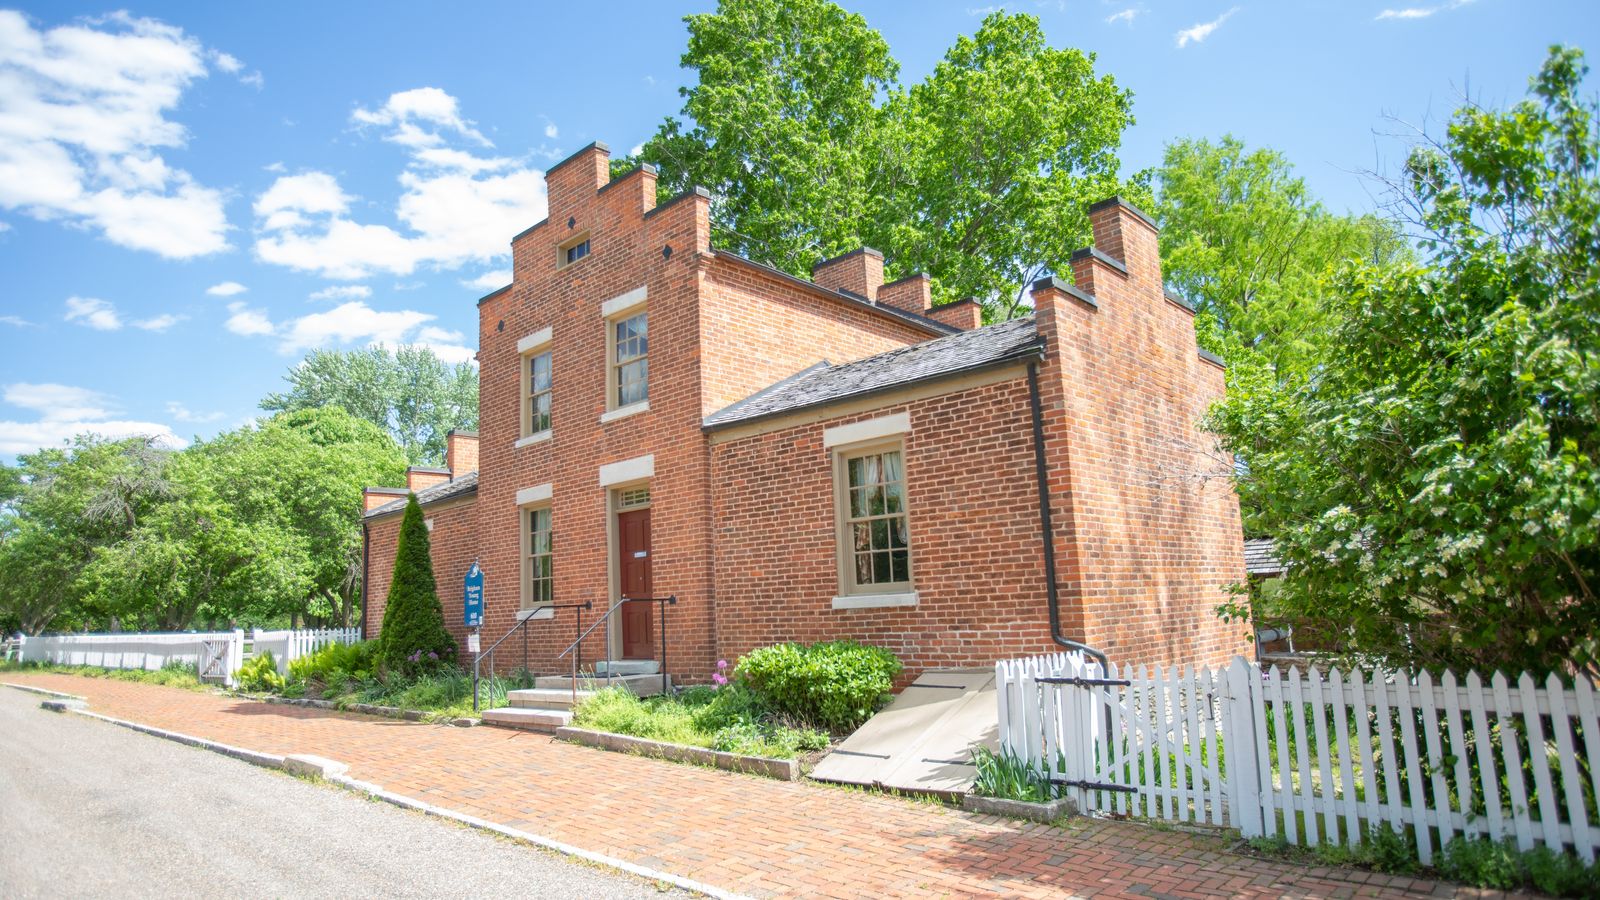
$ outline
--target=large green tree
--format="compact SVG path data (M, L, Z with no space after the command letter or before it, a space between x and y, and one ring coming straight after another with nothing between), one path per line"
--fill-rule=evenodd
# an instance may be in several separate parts
M457 646L452 635L446 630L431 561L429 536L416 494L410 494L401 522L392 577L388 591L379 640L380 656L388 668L406 672L425 670L455 660Z
M1269 149L1248 150L1237 138L1226 136L1219 141L1188 139L1170 142L1152 180L1154 196L1150 211L1160 222L1163 271L1168 287L1197 308L1197 335L1204 346L1233 363L1267 365L1278 380L1299 377L1334 323L1339 306L1327 296L1327 278L1347 261L1363 261L1382 266L1409 257L1409 248L1395 221L1372 215L1339 215L1324 208L1282 154Z
M1544 671L1572 668L1600 676L1600 277L1600 150L1595 103L1581 93L1587 69L1578 51L1556 47L1532 84L1530 98L1502 111L1470 105L1455 114L1444 137L1410 153L1397 198L1424 236L1422 264L1357 265L1342 269L1325 295L1339 303L1333 333L1315 359L1315 376L1282 390L1233 392L1214 414L1213 425L1244 462L1240 490L1290 566L1274 609L1320 629L1345 649L1408 664Z
M268 394L259 405L268 412L308 410L334 405L383 429L399 444L412 464L438 464L443 461L446 435L453 429L476 430L478 423L478 375L471 363L448 364L441 361L428 347L408 345L392 350L381 345L357 350L314 350L284 376L290 386L287 391Z
M862 19L826 0L723 0L715 12L687 16L690 39L681 63L695 73L696 83L683 89L682 119L668 119L637 157L661 168L663 194L702 184L713 192L713 218L719 245L801 276L821 259L867 244L882 250L890 278L927 270L939 298L977 297L993 319L1016 313L1023 286L1041 271L1066 269L1070 250L1089 241L1085 202L1115 192L1120 133L1131 123L1131 94L1094 71L1094 56L1049 46L1033 16L996 12L985 18L975 35L961 37L927 78L906 90L897 80L898 68L884 39Z

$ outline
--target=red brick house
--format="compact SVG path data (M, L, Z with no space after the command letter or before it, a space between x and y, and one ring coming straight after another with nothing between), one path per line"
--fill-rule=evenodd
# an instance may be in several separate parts
M1055 634L1133 662L1218 662L1245 644L1212 613L1229 584L1245 578L1237 498L1224 483L1188 477L1212 467L1195 422L1224 388L1222 365L1196 347L1191 310L1163 293L1155 224L1116 197L1091 207L1095 246L1074 254L1071 283L1052 276L1033 285L1034 315L983 328L974 301L932 307L926 276L883 283L883 256L867 248L819 264L807 282L711 246L709 194L699 189L657 205L655 171L647 166L610 179L608 149L596 143L548 170L549 217L512 239L514 282L480 299L480 434L452 434L445 469L411 469L406 488L372 488L367 494L366 628L380 627L404 495L415 490L429 522L440 595L459 638L461 579L475 558L486 572L484 646L524 621L533 671L566 671L556 656L575 636L573 603L594 602L585 625L625 597L672 595L665 642L673 675L706 681L716 662L777 641L851 638L893 649L913 674L929 667L978 665L1053 648ZM661 652L655 604L628 603L585 643L586 660L603 654L605 627L622 657L649 660ZM496 665L521 666L521 634Z

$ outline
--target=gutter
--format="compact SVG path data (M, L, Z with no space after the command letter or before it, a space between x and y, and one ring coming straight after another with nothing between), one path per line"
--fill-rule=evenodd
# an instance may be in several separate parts
M1042 536L1050 634L1054 644L1082 653L1095 659L1100 665L1103 673L1109 673L1109 660L1104 653L1083 643L1063 637L1060 632L1060 616L1053 528L1050 500L1049 472L1044 443L1043 411L1038 381L1038 360L1031 360L1027 366L1027 373L1033 436L1036 476L1038 488L1040 524Z
M363 562L361 592L361 625L363 638L367 634L368 624L368 603L370 572L370 529L368 524L363 521Z

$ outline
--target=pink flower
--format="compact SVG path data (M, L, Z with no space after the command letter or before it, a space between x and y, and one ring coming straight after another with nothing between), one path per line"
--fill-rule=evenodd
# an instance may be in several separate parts
M726 669L728 666L728 662L724 659L719 659L717 662L718 669Z

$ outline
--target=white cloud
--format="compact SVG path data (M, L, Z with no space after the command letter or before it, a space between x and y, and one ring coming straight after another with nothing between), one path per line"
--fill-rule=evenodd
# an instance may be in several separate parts
M242 302L234 302L227 305L231 316L223 325L229 332L244 336L271 335L276 329L263 311L252 309Z
M510 236L546 215L544 173L510 158L483 156L446 144L448 140L466 140L489 147L489 142L461 117L455 98L434 87L396 93L378 110L357 109L351 118L360 126L381 126L389 129L383 138L409 148L410 160L398 177L402 191L393 211L400 227L357 221L349 215L353 199L330 173L314 171L279 178L255 202L258 229L254 249L260 260L336 279L355 280L377 273L408 275L421 266L450 270L469 263L490 263L508 256Z
M1231 8L1212 21L1198 24L1178 32L1176 36L1176 46L1181 49L1191 43L1199 43L1204 41L1226 21L1239 11L1240 7L1236 6Z
M1137 16L1141 14L1142 9L1137 7L1129 7L1113 14L1107 17L1105 21L1109 24L1114 24L1121 22L1132 25Z
M512 282L513 274L510 269L485 272L476 278L469 280L465 280L461 282L464 286L486 291L498 289Z
M116 409L109 399L98 392L82 388L57 384L14 383L6 386L1 397L7 405L37 413L37 420L29 422L0 420L0 453L17 454L32 452L41 448L62 446L78 435L91 433L114 439L138 435L152 436L169 446L179 449L188 443L175 435L169 426L160 423L112 419Z
M0 315L0 324L9 325L19 327L27 327L34 324L18 316L12 315Z
M474 362L476 357L476 351L464 343L464 337L461 333L429 326L420 329L413 343L428 347L444 362L451 364Z
M559 131L557 126L552 121L551 123L547 123L544 129L544 134L546 138L555 139L559 137Z
M178 322L185 320L186 316L164 313L149 318L127 322L111 303L102 299L73 296L65 300L66 312L64 320L102 331L116 331L128 324L140 329L162 333Z
M309 295L311 300L363 299L371 296L372 292L370 287L363 285L349 285L345 286L332 286L315 292Z
M187 319L187 316L170 314L161 314L148 319L133 321L134 327L158 333L167 331L171 326Z
M212 51L211 56L214 65L223 72L236 75L243 67L243 63L232 55L221 51Z
M175 421L187 423L206 423L218 421L225 417L225 413L219 411L207 413L195 413L182 404L174 401L169 401L166 405L166 409Z
M0 233L4 233L9 231L13 228L10 223L2 221L0 221Z
M247 287L237 282L231 281L227 281L212 286L206 289L206 294L211 296L224 297L230 297L248 291Z
M1473 0L1453 0L1449 2L1426 7L1412 7L1396 9L1384 9L1374 17L1376 21L1395 20L1415 20L1428 18L1439 12L1455 9L1473 2Z
M166 116L179 105L189 84L207 76L207 50L179 28L122 13L45 30L37 30L21 12L0 9L0 208L16 210L40 220L58 220L98 231L115 244L172 258L190 258L225 250L228 230L221 192L198 184L186 171L168 167L159 151L186 145L187 129Z
M310 314L286 323L281 330L280 350L285 353L298 353L312 348L338 344L365 343L405 343L406 336L423 323L433 320L435 316L417 311L377 311L361 302L351 301L326 312Z
M115 331L123 327L123 323L113 304L101 299L72 296L65 301L66 311L64 321L77 323L99 331Z
M630 148L628 155L631 157L637 157L642 151L644 147L643 143L639 143Z
M471 123L460 116L457 99L439 88L425 87L392 94L381 108L376 111L358 108L351 117L359 125L390 126L394 129L384 139L410 147L433 147L445 142L441 131L453 132L484 146L493 146Z
M288 170L286 167L281 161L277 161L262 167L265 171L277 174L280 174Z

